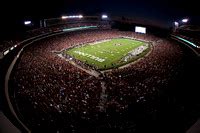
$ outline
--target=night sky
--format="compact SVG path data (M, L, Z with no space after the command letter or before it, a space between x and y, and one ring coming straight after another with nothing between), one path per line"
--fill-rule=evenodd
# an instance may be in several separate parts
M127 16L135 18L141 18L147 20L151 20L151 22L160 25L166 26L170 26L172 22L178 19L182 19L183 17L196 18L198 19L200 15L199 9L199 5L197 0L189 0L185 1L181 0L25 0L1 0L1 16L3 23L8 25L8 22L13 23L16 21L21 21L25 19L40 19L54 17L58 17L64 14L68 15L72 14L95 15L105 13L112 16Z

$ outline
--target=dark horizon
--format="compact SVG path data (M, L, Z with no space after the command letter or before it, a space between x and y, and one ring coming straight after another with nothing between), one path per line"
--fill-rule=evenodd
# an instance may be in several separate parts
M112 1L100 0L91 0L81 1L77 0L73 1L71 0L67 1L63 0L57 1L52 1L42 0L44 1L37 0L23 1L5 0L0 4L4 7L1 12L2 13L1 18L1 28L4 32L8 29L13 30L17 30L20 28L19 25L22 25L24 20L31 20L35 21L36 20L39 24L38 20L47 18L58 17L65 15L79 14L86 15L94 15L107 14L110 16L130 17L136 19L140 19L146 21L151 24L156 25L160 27L168 28L172 26L174 21L181 20L183 18L188 17L191 22L199 25L200 19L200 15L197 10L198 2L194 0L189 1L173 0L161 0L163 1L155 0L151 1L143 0L136 0L132 1L130 0L118 1L110 0Z

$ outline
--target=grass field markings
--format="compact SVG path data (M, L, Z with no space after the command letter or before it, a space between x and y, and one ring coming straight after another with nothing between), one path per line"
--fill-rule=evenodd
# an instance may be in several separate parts
M94 60L86 58L86 57L79 56L72 53L73 51L73 49L69 50L67 53L72 56L79 59L80 60L87 60L88 65L89 64L93 64L96 66L98 66L98 68L103 69L106 67L109 68L109 67L113 67L112 64L116 63L114 62L119 62L119 60L123 57L121 56L126 56L128 52L137 47L140 47L138 46L144 43L142 42L138 43L138 41L132 40L128 40L127 42L127 39L123 40L124 39L119 39L119 43L124 44L116 47L116 46L112 45L115 44L117 42L116 39L112 39L114 40L109 42L110 43L105 42L103 45L100 43L96 45L91 46L85 45L80 49L76 49L75 47L75 50L79 50L85 53L87 53L93 55L97 57L106 59L107 60L102 63L101 62L99 63L94 61ZM134 45L128 41L135 41ZM102 49L100 52L99 49ZM118 65L120 65L119 63ZM108 58L105 58L106 57Z
M79 51L74 51L74 53L76 53L80 55L85 56L100 62L104 62L105 60L105 59L97 57L93 55Z
M80 70L84 71L90 75L95 77L98 78L100 74L99 72L91 69L92 70L88 70L77 64L73 61L62 56L64 55L60 54L57 54L57 55L71 64L79 69L82 69Z
M148 50L146 54L144 54L144 56L140 58L139 57L136 61L128 63L128 64L123 65L119 67L118 68L118 69L122 69L130 66L140 61L141 60L142 60L146 57L152 52L153 48L153 46L152 45L148 45L150 46L150 49ZM101 73L106 73L112 71L112 69L104 69L106 70L102 70Z

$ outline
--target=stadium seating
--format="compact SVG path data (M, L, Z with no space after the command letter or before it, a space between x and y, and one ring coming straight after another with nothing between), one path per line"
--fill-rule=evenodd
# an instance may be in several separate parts
M79 130L82 128L93 126L101 126L102 122L112 122L113 111L120 114L128 110L129 105L137 103L145 104L148 112L153 105L148 103L158 94L160 90L166 87L168 83L172 80L174 75L179 71L182 54L180 47L167 40L161 39L152 35L138 34L133 32L113 30L89 30L85 31L80 31L72 32L41 40L28 47L22 54L19 61L16 66L10 81L11 86L10 87L15 90L15 97L16 104L23 119L31 129L40 129L42 126L57 131L58 129L66 131ZM144 40L152 43L152 50L150 54L137 62L123 68L106 72L102 77L97 78L92 76L71 64L58 56L53 51L58 51L83 44L88 42L92 42L111 38L123 37L124 36ZM102 98L102 83L105 83L106 93L105 98ZM104 110L106 111L104 116L101 116L102 112L101 108L103 103ZM120 125L123 127L128 126L126 124ZM149 111L153 113L157 109Z

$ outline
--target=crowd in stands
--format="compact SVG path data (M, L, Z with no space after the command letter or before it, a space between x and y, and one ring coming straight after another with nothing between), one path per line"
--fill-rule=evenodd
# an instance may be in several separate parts
M62 29L67 29L76 27L89 26L96 26L101 29L110 29L110 24L106 24L98 22L99 21L95 22L85 21L87 22L74 23L76 22L70 23L61 24L59 25L57 24L46 27L39 28L30 30L25 32L22 36L21 34L20 37L16 37L15 39L11 40L5 40L1 41L0 39L0 52L3 52L9 49L20 42L26 39L28 39L32 37L34 37L45 34L57 32L64 30Z
M187 24L186 26L181 27L175 30L177 31L173 32L173 35L176 35L181 37L187 40L192 42L193 43L198 46L200 46L200 37L199 39L200 32L199 27L192 26L188 26L187 28Z
M112 121L109 116L112 115L108 110L113 110L122 113L128 109L130 104L137 103L144 103L158 94L160 90L165 88L175 76L180 66L182 54L180 47L167 40L151 35L141 34L126 31L108 30L88 30L86 31L81 31L71 32L42 40L34 43L25 49L16 65L12 76L10 80L10 88L15 89L15 99L18 109L19 114L21 114L30 128L38 128L45 126L58 130L64 128L72 130L77 130L82 127L95 128L100 122L98 121ZM123 68L119 68L111 71L105 72L103 78L98 78L94 77L74 66L65 60L59 57L54 51L60 51L89 42L93 42L118 37L129 37L139 39L145 41L150 42L152 46L151 52L142 59ZM102 83L105 82L105 92L106 96L103 100L105 117L100 116L102 112L100 111L99 106L102 101Z
M194 43L199 46L200 46L200 39L198 38L196 38L188 36L181 34L175 33L172 35L176 35L185 39Z
M187 35L179 33L178 33L174 33L171 35L181 37L183 39L185 39L185 41L180 40L181 39L179 39L181 42L185 42L183 43L186 44L191 48L194 49L192 50L196 52L195 53L199 54L200 52L200 39L196 37L192 36L185 34ZM186 43L187 42L188 42L190 43ZM193 44L190 44L191 43Z
M10 48L18 43L18 41L16 40L10 40L8 41L1 41L0 44L0 52L2 52Z
M181 66L178 66L177 63L181 61L181 58L180 58L182 54L180 48L175 45L172 45L171 42L164 40L166 41L159 42L161 41L155 42L157 41L154 42L152 52L147 56L137 63L131 64L129 66L122 69L118 69L113 71L110 71L106 76L109 81L107 85L107 89L110 99L110 101L106 104L113 104L113 99L115 99L114 103L117 108L118 106L118 109L125 109L130 104L134 101L137 102L143 102L147 100L149 98L155 98L151 95L154 94L158 94L160 90L165 88L170 80L174 78L178 71Z
M36 29L32 30L31 30L27 32L30 37L35 36L42 34L61 31L64 29L72 28L76 27L91 26L96 26L101 29L108 29L111 27L109 26L111 25L97 22L91 22L85 21L87 22L81 22L77 23L73 22L70 23L70 22L63 24L56 24L46 27Z

